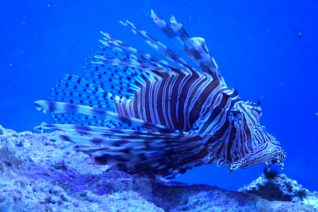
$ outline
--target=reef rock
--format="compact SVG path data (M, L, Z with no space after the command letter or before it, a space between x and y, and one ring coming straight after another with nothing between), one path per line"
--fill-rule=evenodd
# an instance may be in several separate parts
M310 206L314 209L318 211L318 192L311 192L296 181L289 178L284 174L282 174L269 179L265 174L261 176L254 181L238 190L240 192L242 192L256 195L268 200L273 201L281 201L297 203L297 204Z
M295 181L289 179L284 175L280 175L272 179L268 179L263 176L238 191L228 191L215 187L203 185L189 185L155 180L136 175L130 175L122 172L109 170L107 166L98 166L87 154L74 152L70 144L49 141L48 136L54 136L57 132L46 134L37 134L29 132L18 133L12 130L5 129L0 126L0 211L282 211L318 211L318 198L317 193L308 191Z

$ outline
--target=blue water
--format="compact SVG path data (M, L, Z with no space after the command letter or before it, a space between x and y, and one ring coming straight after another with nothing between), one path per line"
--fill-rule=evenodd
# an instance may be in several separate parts
M22 1L0 0L0 124L18 131L31 130L36 125L49 118L32 108L34 100L45 99L49 96L51 87L66 73L78 74L82 72L82 66L85 58L101 37L99 31L103 30L137 47L145 45L117 22L122 19L128 19L143 27L156 37L163 38L161 32L154 26L149 17L150 9L154 9L161 17L169 18L172 13L183 24L191 35L204 37L224 76L229 87L238 89L242 98L256 101L261 99L263 112L262 122L270 133L277 137L288 155L283 172L311 189L318 189L317 181L318 177L318 94L318 4L315 0L292 1L268 1L236 0L231 1L213 0L197 1L193 0L183 1L160 1L142 0L138 1L68 0L44 0ZM234 189L244 185L259 176L263 169L263 165L228 174L226 168L218 168L213 165L207 165L195 169L176 179L191 183L204 183L230 189Z

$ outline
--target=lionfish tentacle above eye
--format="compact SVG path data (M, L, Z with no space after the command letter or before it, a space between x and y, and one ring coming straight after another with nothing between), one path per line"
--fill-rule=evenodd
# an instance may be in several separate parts
M229 165L230 171L264 162L282 164L286 155L275 138L268 133L260 123L262 112L259 105L246 101L241 100L236 90L229 89L225 83L213 58L210 54L203 38L191 38L182 25L173 17L167 22L151 11L151 17L154 22L169 38L177 41L178 47L183 55L179 56L169 47L156 39L129 21L122 21L121 24L127 27L135 34L139 35L144 41L161 54L163 58L156 58L152 55L141 51L103 32L103 38L100 45L93 51L85 66L86 76L66 75L52 90L51 100L39 100L34 103L38 110L51 113L57 124L51 124L43 123L35 128L41 130L45 129L61 131L61 133L52 136L52 140L71 142L75 150L85 152L94 158L97 163L109 165L114 168L128 172L170 178L202 164L215 162L219 165ZM195 61L194 67L188 63Z

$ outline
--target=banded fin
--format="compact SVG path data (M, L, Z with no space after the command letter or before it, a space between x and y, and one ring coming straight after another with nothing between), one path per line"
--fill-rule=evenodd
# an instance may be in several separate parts
M155 138L166 137L166 135L156 131L150 132L151 131L142 130L124 129L120 128L120 129L106 127L90 126L86 126L71 124L48 124L43 122L39 125L34 128L34 129L39 131L48 130L55 130L62 131L68 133L76 133L82 135L90 136L92 137L97 135L99 136L108 137L106 136L120 135L124 137L133 138L136 133L141 137L146 138L151 137L149 136L153 136L157 137ZM176 132L174 133L172 132L168 135L175 136L184 136L188 134L181 132Z
M178 68L183 70L183 72L186 72L191 73L195 72L194 68L189 65L185 60L180 57L172 50L162 43L151 36L145 31L138 28L135 24L131 22L126 20L127 21L120 21L120 23L124 26L128 27L133 33L138 35L145 40L146 43L158 52L170 60L170 61L179 66L175 68L179 69Z
M77 124L83 126L93 126L91 125L97 126L115 128L121 128L127 129L131 128L127 125L122 124L115 121L110 120L106 119L100 119L99 117L73 113L70 113L66 114L63 113L59 114L52 114L53 119L58 123L63 124Z
M195 137L189 137L185 134L181 133L164 133L118 129L114 129L97 127L85 127L73 125L60 125L42 124L41 127L47 129L53 129L63 131L67 134L56 135L51 137L51 140L73 142L75 151L81 151L95 158L95 161L102 165L109 165L113 168L124 171L128 173L155 176L163 176L168 178L172 178L181 173L183 173L190 169L203 163L205 155L204 146L198 142Z
M143 120L131 117L130 118L123 116L111 111L107 111L99 108L95 108L83 105L77 105L68 103L60 102L56 102L41 100L37 100L35 104L36 109L45 113L48 112L56 114L65 114L70 113L81 114L106 120L110 120L116 122L130 125L132 127L138 127L147 129L151 131L156 131L165 133L167 132L172 133L179 132L176 130L167 128L164 126L158 124L154 124L143 121Z
M159 18L155 12L151 9L151 17L156 25L171 39L176 39L181 46L183 51L192 59L193 59L203 72L210 74L215 78L221 78L218 67L213 57L210 56L208 49L205 42L204 38L198 37L190 37L184 28L182 24L177 21L174 16L171 16L169 23L169 26L164 20Z
M128 66L133 68L137 68L140 72L146 72L157 77L155 72L159 71L170 72L177 69L173 67L164 60L159 60L155 58L149 54L144 53L126 44L120 40L116 39L112 37L107 33L101 32L105 36L100 42L104 45L111 48L112 50L116 49L118 51L128 55L127 60L122 60L115 58L110 58L103 56L95 56L96 59L101 59L100 63L103 64L103 60L104 61L113 65L121 65ZM151 80L156 80L152 78Z
M137 91L146 83L154 79L154 74L151 74L130 65L129 61L133 60L129 54L118 49L109 46L103 45L99 46L91 53L93 56L87 58L87 62L85 68L87 74L86 78L93 83L97 84L100 87L114 95L125 98L129 98ZM104 61L106 59L112 62ZM122 61L117 63L116 61Z
M102 108L106 108L110 110L114 110L114 102L113 104L114 95L105 91L105 90L95 84L88 81L84 79L74 75L65 75L63 79L58 81L56 87L52 89L51 96L51 101L56 101L67 102L73 104L77 104L86 105L91 107Z
M51 96L51 100L56 102L57 101L73 104L85 105L96 108L101 108L113 111L115 111L114 104L114 95L106 91L97 85L90 82L77 76L73 75L66 75L63 79L58 81L56 87L52 89ZM59 123L69 123L67 124L75 123L83 125L91 125L113 127L117 127L119 124L112 121L100 119L95 116L90 116L81 114L69 113L65 114L63 113L61 114L52 114L53 119Z

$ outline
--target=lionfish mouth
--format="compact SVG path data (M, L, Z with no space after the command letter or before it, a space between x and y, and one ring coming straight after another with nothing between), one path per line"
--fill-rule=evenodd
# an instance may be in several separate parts
M284 166L284 161L286 157L286 152L285 152L282 150L281 150L277 152L275 156L274 156L270 162L266 162L269 164L272 164L279 165L283 170Z
M246 168L253 165L257 165L263 163L270 164L268 165L274 164L280 166L282 170L284 167L284 161L286 157L286 153L280 148L276 148L276 149L265 150L268 152L266 154L256 151L252 152L239 160L232 163L229 168L229 172L232 172L239 168Z

